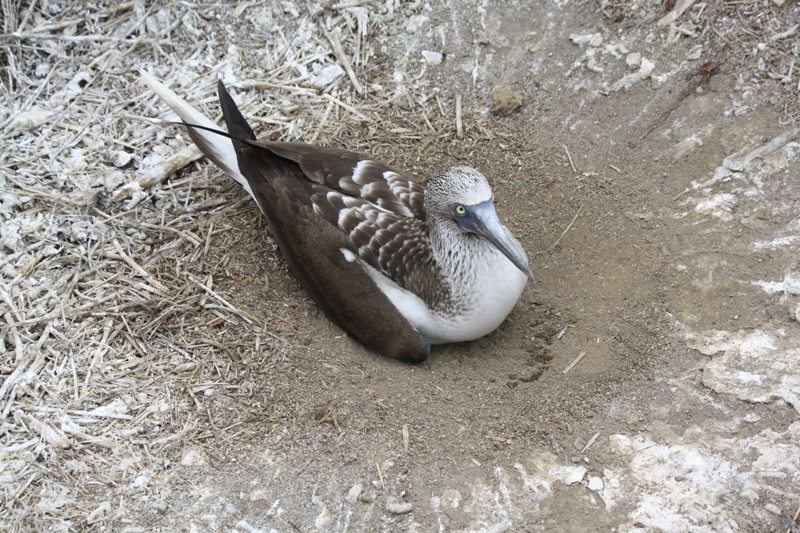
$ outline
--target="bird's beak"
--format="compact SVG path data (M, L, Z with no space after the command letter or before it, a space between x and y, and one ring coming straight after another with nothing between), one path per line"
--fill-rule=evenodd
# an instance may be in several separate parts
M501 223L492 200L488 200L472 206L466 206L469 214L462 219L455 221L466 231L470 231L487 240L504 255L518 268L527 275L531 282L535 284L537 281L530 268L527 257L521 245Z

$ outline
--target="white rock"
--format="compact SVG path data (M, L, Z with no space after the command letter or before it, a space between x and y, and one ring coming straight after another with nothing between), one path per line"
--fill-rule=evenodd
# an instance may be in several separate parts
M593 47L597 47L601 45L603 41L602 34L598 33L594 33L590 34L573 34L569 36L570 40L574 43L580 46L584 45L588 45Z
M600 477L594 476L589 476L588 481L587 488L592 491L597 492L602 491L605 487L605 485Z
M587 472L587 468L583 466L571 466L557 465L550 468L549 473L567 485L572 485L581 482Z
M642 57L638 70L625 76L611 85L610 90L612 92L630 88L634 84L650 77L654 70L655 64L646 58Z
M760 421L762 417L755 413L749 413L742 418L743 421L747 423L755 423Z
M628 54L626 57L626 64L629 66L639 66L642 58L640 53L633 52L633 53Z
M598 62L597 57L594 53L594 49L587 52L587 61L586 65L587 69L593 72L600 73L605 72Z
M694 46L687 56L687 60L691 61L695 61L701 58L703 53L703 49L702 45Z
M406 20L405 26L406 32L411 33L416 33L425 26L428 22L429 18L424 15L413 15Z
M355 483L350 489L346 497L347 501L352 504L356 503L363 490L363 485L360 483Z
M124 167L129 164L132 159L132 154L126 151L122 150L118 150L111 154L112 164L117 167Z
M423 50L421 53L424 59L427 64L433 66L437 66L441 64L443 59L443 54L439 52L431 51L427 50Z
M644 78L649 77L652 73L655 67L654 63L645 58L642 58L640 66L640 73Z
M246 520L242 519L236 523L236 528L247 533L263 533L263 530L250 525Z
M104 501L95 509L87 516L86 521L90 524L94 524L101 521L105 520L111 513L112 508L110 502Z
M330 526L333 519L331 513L326 505L322 505L322 509L315 519L314 522L314 530L319 531L328 531L333 529Z
M387 502L386 507L387 512L394 514L407 514L413 510L413 505L410 503L401 503Z
M448 489L443 492L441 499L442 504L447 508L455 509L459 507L462 497L459 491L454 489Z
M35 128L50 120L54 113L53 111L43 109L41 106L36 105L28 110L15 114L12 120L7 126L7 131L14 132L24 132Z
M158 35L168 26L168 16L166 11L160 10L145 18L145 27L148 34L153 35Z
M192 449L185 454L181 460L180 464L184 466L198 466L206 464L206 459L202 452Z
M620 434L614 434L609 437L608 442L612 449L618 452L627 454L631 452L632 446L632 440L628 436Z
M266 501L270 498L265 488L259 488L252 491L248 496L248 500L252 502L262 501Z
M316 81L313 83L314 88L321 90L327 87L345 74L345 72L343 68L337 64L333 64L325 67L321 70Z

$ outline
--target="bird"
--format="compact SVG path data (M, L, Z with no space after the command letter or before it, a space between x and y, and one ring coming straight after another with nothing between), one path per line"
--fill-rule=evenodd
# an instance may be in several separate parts
M145 70L139 71L143 82L178 115L194 143L207 157L244 188L260 208L270 231L289 267L309 295L333 322L376 353L410 363L426 361L433 345L474 340L492 332L505 320L529 282L537 283L522 245L499 220L488 179L479 171L469 166L454 166L429 180L426 188L414 178L372 158L347 151L294 142L258 140L221 80L217 88L227 133Z

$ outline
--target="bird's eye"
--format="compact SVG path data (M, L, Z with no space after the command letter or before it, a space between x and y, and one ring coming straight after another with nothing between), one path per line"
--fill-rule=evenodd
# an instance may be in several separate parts
M465 207L466 206L464 206L460 204L456 204L454 208L454 213L457 215L461 216L465 215L467 211Z

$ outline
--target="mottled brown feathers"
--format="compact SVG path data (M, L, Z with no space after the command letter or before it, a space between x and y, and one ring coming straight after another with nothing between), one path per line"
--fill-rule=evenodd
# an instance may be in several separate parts
M332 320L366 345L383 354L406 361L417 362L427 358L427 350L422 336L399 312L361 266L347 261L342 249L350 251L400 285L412 287L433 268L426 246L422 187L389 167L350 152L323 149L305 144L255 141L254 134L220 82L219 92L227 127L233 138L240 171L246 178L277 242L292 270L312 297ZM420 234L418 239L399 238L410 231Z

